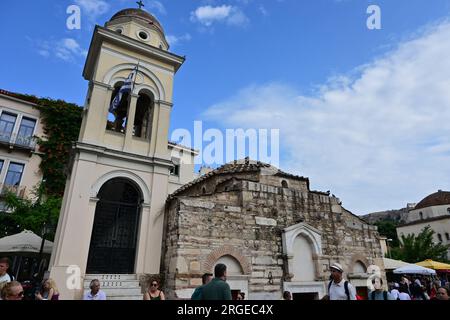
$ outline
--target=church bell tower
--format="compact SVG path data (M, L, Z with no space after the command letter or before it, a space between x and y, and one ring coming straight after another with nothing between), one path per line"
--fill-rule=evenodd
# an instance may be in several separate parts
M155 17L142 9L125 9L115 14L103 27L96 25L82 76L89 81L89 85L79 138L74 146L69 178L67 182L50 264L50 276L58 282L63 299L79 299L83 289L76 285L78 271L82 283L90 277L98 277L106 275L119 275L135 276L159 273L165 202L168 195L170 170L173 166L168 143L168 132L172 105L173 81L175 74L184 62L184 58L170 52L163 28ZM125 90L130 73L132 80L131 89ZM111 103L120 93L122 98L116 104Z

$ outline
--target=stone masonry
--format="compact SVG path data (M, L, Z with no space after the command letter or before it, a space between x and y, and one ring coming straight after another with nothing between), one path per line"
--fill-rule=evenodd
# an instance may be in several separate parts
M319 231L321 236L322 255L313 255L315 270L315 281L321 281L325 287L328 281L330 264L339 261L347 271L347 277L351 277L353 265L358 262L367 267L373 264L380 266L384 275L381 251L376 227L369 225L342 207L338 198L325 193L310 190L308 178L290 175L261 162L252 162L247 159L240 162L234 162L221 167L183 187L169 197L166 207L166 228L164 237L162 267L164 274L166 292L170 298L183 292L187 295L197 286L201 284L201 275L205 272L212 272L215 264L220 257L231 256L240 263L242 274L248 278L248 299L272 298L280 299L283 288L283 283L291 281L292 276L289 272L288 263L289 256L284 252L282 236L285 228L303 223ZM271 279L267 280L270 272Z

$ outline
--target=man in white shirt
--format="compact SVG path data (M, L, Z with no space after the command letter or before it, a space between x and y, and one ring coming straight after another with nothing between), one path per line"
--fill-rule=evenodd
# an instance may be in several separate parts
M85 293L83 300L106 300L106 294L102 291L100 289L100 281L97 279L95 279L91 281L90 286L90 291Z
M7 258L1 258L0 261L0 283L6 282L10 282L14 279L11 279L11 276L7 273L9 266L9 259Z
M330 268L331 276L332 280L330 282L328 286L329 300L356 300L356 291L354 287L347 281L343 278L342 273L343 275L343 270L342 266L338 263L334 263Z

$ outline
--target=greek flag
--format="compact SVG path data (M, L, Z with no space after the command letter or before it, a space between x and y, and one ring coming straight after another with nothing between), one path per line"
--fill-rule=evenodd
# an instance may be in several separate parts
M135 75L137 72L137 65L133 71L132 71L119 90L117 94L110 105L109 112L114 113L114 112L119 106L121 102L122 98L125 93L129 93L132 91L133 85L133 79Z

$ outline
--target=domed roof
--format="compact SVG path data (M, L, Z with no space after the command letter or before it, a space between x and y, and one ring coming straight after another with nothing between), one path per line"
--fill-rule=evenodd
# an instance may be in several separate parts
M133 8L128 8L130 9L125 9L118 12L110 19L110 22L122 18L131 18L138 19L147 24L148 24L156 26L164 35L164 31L161 25L157 19L152 15L146 11L145 11L141 9Z
M446 191L439 190L439 191L430 195L426 197L417 204L414 209L420 209L433 206L444 205L450 205L450 192Z

